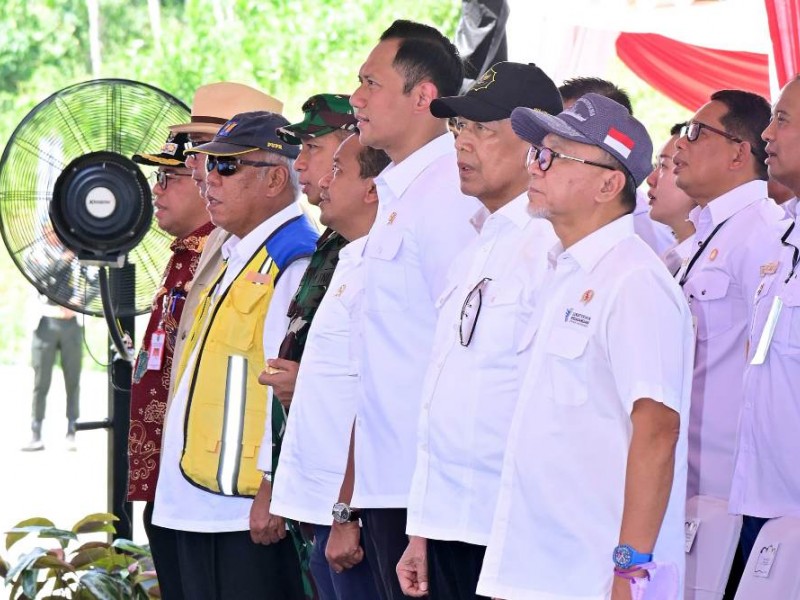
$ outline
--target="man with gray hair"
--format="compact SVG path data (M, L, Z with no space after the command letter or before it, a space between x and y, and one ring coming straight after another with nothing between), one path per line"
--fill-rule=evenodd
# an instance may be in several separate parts
M175 373L175 390L166 420L162 456L152 522L177 531L178 559L174 568L179 570L185 596L194 599L238 598L251 599L268 597L291 600L304 598L297 555L282 520L269 514L271 483L263 474L271 472L271 432L269 427L270 394L257 381L266 357L274 356L286 330L288 305L314 249L318 233L297 205L297 183L292 166L299 149L278 138L274 131L289 122L280 115L261 111L238 114L224 124L212 141L191 149L206 156L207 207L213 223L232 235L222 246L223 266L215 281L202 293L194 322Z

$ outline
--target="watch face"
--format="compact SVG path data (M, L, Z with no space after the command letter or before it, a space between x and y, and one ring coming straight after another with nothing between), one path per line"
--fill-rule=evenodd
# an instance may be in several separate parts
M622 545L615 548L613 558L614 563L618 566L622 568L626 568L630 566L632 555L631 550L629 547Z
M348 522L351 513L351 509L347 504L343 503L336 503L333 507L332 514L335 522L342 524Z

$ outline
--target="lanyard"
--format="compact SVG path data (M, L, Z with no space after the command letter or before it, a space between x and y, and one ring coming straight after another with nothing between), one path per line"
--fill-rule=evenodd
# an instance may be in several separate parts
M788 283L790 279L794 276L795 272L797 266L800 261L800 248L796 247L793 247L793 252L792 265L791 270L786 279L784 283ZM793 222L782 237L781 241L783 245L788 246L790 245L786 240L793 230L795 226L796 222Z
M679 286L683 287L687 280L689 273L697 261L706 249L713 238L722 227L726 223L728 219L718 224L707 238L703 241L699 243L700 247L690 260L684 273L679 282Z

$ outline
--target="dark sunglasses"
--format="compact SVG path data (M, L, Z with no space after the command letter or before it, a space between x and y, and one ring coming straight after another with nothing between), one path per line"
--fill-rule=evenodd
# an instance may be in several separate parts
M237 172L239 165L259 167L267 167L282 166L278 163L258 161L251 161L239 158L208 155L206 161L206 168L209 173L216 170L219 175L225 177L234 175Z

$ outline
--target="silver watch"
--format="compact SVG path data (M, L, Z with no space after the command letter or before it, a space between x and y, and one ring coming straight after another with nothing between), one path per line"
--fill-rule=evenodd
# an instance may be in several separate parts
M358 521L360 514L360 510L353 508L347 504L342 502L338 502L333 505L332 512L333 519L335 523L342 524Z

